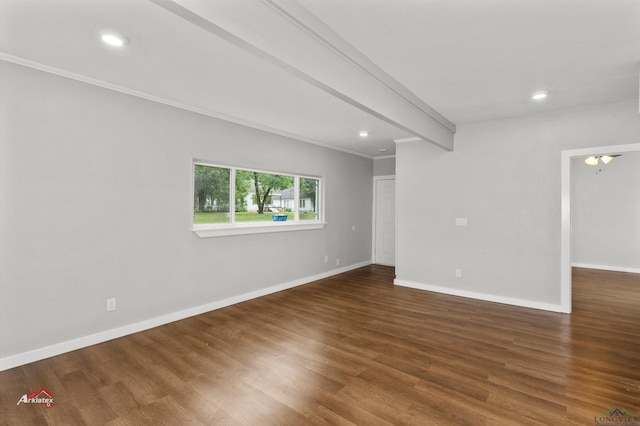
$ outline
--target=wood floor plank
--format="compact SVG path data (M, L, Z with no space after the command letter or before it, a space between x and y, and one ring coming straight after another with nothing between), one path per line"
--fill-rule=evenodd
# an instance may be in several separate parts
M16 368L0 373L0 425L269 425L521 425L590 424L610 407L624 408L635 414L640 413L640 274L573 269L573 314L567 315L455 297L393 286L394 268L371 266L350 272ZM22 395L44 388L55 396L52 408L39 404L16 404Z
M310 424L318 426L355 426L356 424L346 419L334 412L329 410L323 406L318 406L309 416Z

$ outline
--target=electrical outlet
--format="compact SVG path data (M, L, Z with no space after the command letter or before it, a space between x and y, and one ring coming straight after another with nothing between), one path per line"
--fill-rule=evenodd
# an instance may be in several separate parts
M352 225L352 231L356 231L356 226L354 225Z
M456 269L455 272L455 276L458 278L462 278L462 270L460 269Z
M329 260L327 255L325 255L324 260L325 263L328 263L328 259Z
M339 266L340 262L340 259L336 259L336 266Z
M106 311L108 312L115 311L117 308L116 302L116 298L111 298L106 300Z

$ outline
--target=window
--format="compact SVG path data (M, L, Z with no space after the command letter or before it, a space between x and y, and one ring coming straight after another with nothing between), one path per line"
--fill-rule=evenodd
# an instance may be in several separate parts
M320 183L319 179L307 178L300 177L300 182L300 220L318 220L318 209L319 191Z
M243 170L236 170L236 210L235 217L237 222L276 221L295 220L295 212L289 206L295 195L295 177Z
M194 224L211 223L229 223L231 218L230 213L230 169L194 164Z
M193 162L193 230L201 236L214 236L309 229L322 228L320 209L321 205L321 178L210 165L205 163Z

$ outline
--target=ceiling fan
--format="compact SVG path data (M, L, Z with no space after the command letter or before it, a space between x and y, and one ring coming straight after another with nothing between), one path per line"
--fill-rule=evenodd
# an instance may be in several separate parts
M613 159L613 158L621 156L623 154L614 154L610 155L594 156L590 156L584 160L587 165L596 166L601 162L606 165L610 163Z

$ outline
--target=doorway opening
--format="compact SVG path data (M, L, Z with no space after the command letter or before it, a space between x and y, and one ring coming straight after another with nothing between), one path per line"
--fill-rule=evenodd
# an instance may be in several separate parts
M572 150L566 150L561 152L561 312L567 313L571 313L572 309L572 282L571 229L571 161L574 157L597 156L608 154L619 154L630 152L640 151L640 144L630 144L626 145L622 145L598 147Z

